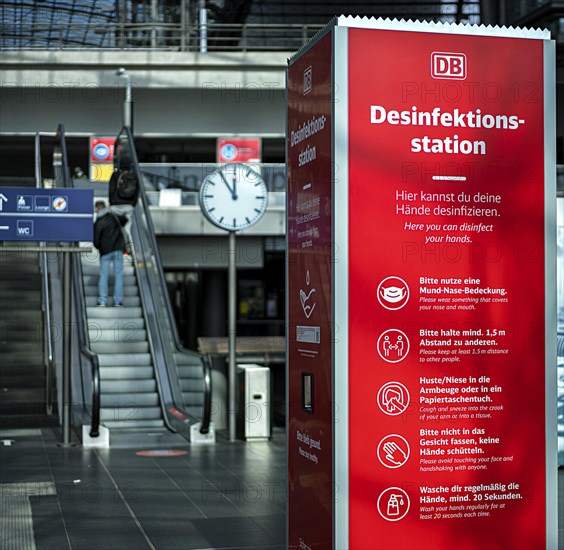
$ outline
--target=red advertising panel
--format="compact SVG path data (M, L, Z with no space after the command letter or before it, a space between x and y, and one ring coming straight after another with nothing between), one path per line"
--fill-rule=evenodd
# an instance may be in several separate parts
M545 195L543 42L539 40L350 28L348 32L349 211L349 547L357 549L466 549L489 548L536 549L546 548L545 327ZM290 443L298 428L290 425ZM303 120L318 115L303 112ZM305 277L295 267L292 276Z
M90 140L90 159L91 163L112 163L114 159L114 146L115 138L104 138L92 137Z
M289 530L288 547L302 550L331 548L333 523L332 512L333 465L332 458L332 330L331 321L332 279L331 244L332 240L331 139L332 124L331 115L331 65L332 36L328 33L290 66L288 73L288 140L287 144L288 176L287 214L288 280L288 469L288 510Z
M226 139L217 139L217 163L241 162L246 163L261 162L261 138L230 138Z

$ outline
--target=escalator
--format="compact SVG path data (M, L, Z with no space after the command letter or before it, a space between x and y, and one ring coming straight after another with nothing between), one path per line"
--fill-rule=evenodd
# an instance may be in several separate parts
M51 328L50 287L44 243L1 240L0 245L0 428L34 428L56 424L56 418L53 414L56 404L53 393L54 370ZM2 186L39 187L42 181L40 146L40 138L37 134L35 141L35 176L27 178L0 178L0 199L7 200L2 191Z
M39 253L28 247L16 243L21 252L4 252L3 242L0 248L0 411L2 427L12 427L35 426L42 421L46 409L45 394L45 372L43 362L43 320L41 302L42 295ZM26 252L27 247L32 251Z
M108 437L110 446L166 445L170 446L185 445L187 439L192 442L214 442L216 437L210 420L211 408L211 376L200 355L184 349L179 342L158 250L147 199L142 184L139 200L131 215L132 253L126 257L124 268L124 294L123 307L97 307L99 267L97 251L73 257L73 277L77 338L80 354L79 373L83 407L82 413L75 410L74 418L84 418L89 446ZM125 128L116 141L116 150L120 151L117 162L125 162L142 183L142 175L138 166L132 137L129 128ZM65 186L71 186L64 142L64 130L60 129L62 166L61 177ZM107 191L94 186L96 199L107 199ZM112 296L113 277L110 277L109 296ZM80 243L89 250L93 243Z

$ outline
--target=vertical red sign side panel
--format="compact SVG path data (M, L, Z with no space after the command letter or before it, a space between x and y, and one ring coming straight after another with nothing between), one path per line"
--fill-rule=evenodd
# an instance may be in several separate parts
M545 320L545 200L545 162L543 41L530 39L349 28L349 165L349 420L349 524L351 548L406 549L546 548L546 373L545 337L555 324ZM433 65L433 54L438 52L440 61Z
M293 62L288 69L288 115L287 138L288 183L287 210L287 239L288 387L288 417L287 430L288 452L288 548L330 549L332 545L333 518L332 513L333 490L332 391L332 280L331 260L332 228L331 148L332 116L331 86L332 68L332 33L328 32Z
M349 395L349 211L349 183L348 172L349 142L348 89L349 85L348 64L348 27L336 27L334 31L333 100L333 202L334 250L333 273L334 351L333 364L334 418L333 428L334 438L334 547L338 549L351 548L349 537L349 405L354 397Z
M556 205L554 199L556 195L556 125L554 113L556 112L556 64L555 41L544 40L544 114L545 180L545 250L549 252L545 255L546 291L545 299L546 325L545 357L546 367L546 450L546 513L547 548L557 548L558 542L558 465L557 417L554 413L557 408L557 345L556 336L557 330L556 257L551 251L557 250L556 233Z

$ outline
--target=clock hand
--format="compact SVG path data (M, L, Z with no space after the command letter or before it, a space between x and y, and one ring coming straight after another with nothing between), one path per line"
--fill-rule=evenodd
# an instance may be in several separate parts
M237 180L236 176L233 176L233 180L232 197L233 200L237 200L238 197L236 187Z
M220 176L224 182L229 191L232 195L232 196L234 195L234 191L229 184L222 171L220 170L219 172Z

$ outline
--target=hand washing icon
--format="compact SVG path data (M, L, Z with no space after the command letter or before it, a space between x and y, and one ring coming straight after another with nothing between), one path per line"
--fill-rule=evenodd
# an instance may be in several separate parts
M310 283L310 274L308 269L306 276L307 292L300 288L300 301L306 318L310 318L316 306L315 297L316 289L314 288L309 289Z
M403 505L403 499L401 495L392 494L389 498L387 508L387 516L400 516L400 504Z
M410 502L409 497L405 491L397 487L390 487L381 493L378 499L378 511L382 518L389 521L398 521L405 517L409 510L410 506Z

